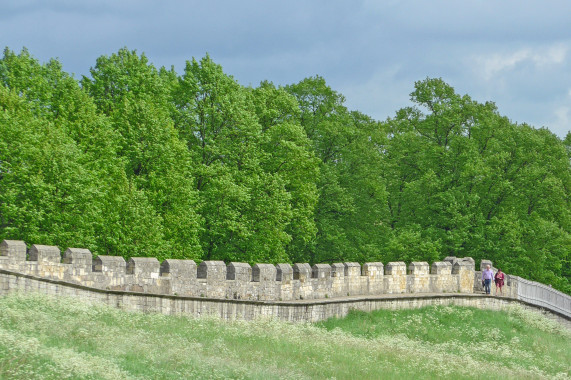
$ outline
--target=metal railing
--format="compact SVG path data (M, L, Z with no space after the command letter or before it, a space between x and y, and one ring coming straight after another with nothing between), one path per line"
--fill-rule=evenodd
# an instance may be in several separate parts
M571 297L564 293L554 289L544 284L524 279L520 277L512 276L512 282L515 278L517 282L517 299L533 305L539 306L557 313L571 320Z

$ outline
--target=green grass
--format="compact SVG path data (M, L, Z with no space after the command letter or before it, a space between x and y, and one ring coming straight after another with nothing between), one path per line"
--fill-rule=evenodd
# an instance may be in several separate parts
M91 306L75 300L34 295L11 295L0 298L0 379L250 379L358 379L493 378L518 379L569 378L571 358L571 333L542 315L515 307L506 312L495 312L459 307L430 307L418 310L382 311L371 313L352 312L346 319L326 321L318 324L289 324L275 321L225 322L210 318L193 318L124 312L103 306Z

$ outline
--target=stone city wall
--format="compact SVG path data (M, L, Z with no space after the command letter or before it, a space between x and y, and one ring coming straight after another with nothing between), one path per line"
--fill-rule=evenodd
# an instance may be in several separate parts
M335 316L342 317L351 309L369 311L381 308L413 308L429 305L452 304L484 308L501 309L515 303L548 311L567 326L571 325L571 297L548 286L514 276L506 275L503 297L483 296L481 288L481 271L475 271L474 261L470 258L447 257L444 261L435 263L413 262L406 266L405 262L367 263L361 266L357 263L310 264L258 264L253 267L244 263L226 263L219 261L206 261L197 266L193 260L166 260L160 263L154 258L132 258L126 262L122 257L104 256L93 257L89 250L70 248L62 255L56 246L33 245L28 249L24 242L6 240L0 243L0 295L16 292L35 292L52 295L77 297L89 302L101 303L131 311L158 312L167 314L216 315L224 319L252 319L266 317L289 321L316 321ZM493 263L483 259L480 269Z
M104 290L26 275L0 269L0 296L14 292L37 293L57 297L73 297L92 304L102 304L128 311L145 312L154 312L171 315L213 316L226 320L254 320L267 318L290 322L315 322L333 317L344 317L352 310L360 310L368 312L380 309L392 310L418 308L431 305L453 305L474 307L483 309L504 310L515 304L533 310L538 310L534 305L507 297L492 297L479 294L433 294L429 293L407 294L392 294L346 297L316 300L276 301L262 301L236 300L180 296L120 291ZM558 314L545 313L546 316L555 320L571 330L571 319L565 318Z
M245 300L280 300L321 299L361 295L420 293L474 293L475 266L473 259L449 257L441 262L435 262L431 266L425 262L412 262L408 266L403 262L372 262L362 265L355 263L316 264L312 266L306 263L288 264L258 264L251 266L246 263L232 262L227 265L221 261L202 261L199 266L192 260L180 260L168 259L160 263L156 258L134 257L127 261L122 257L101 255L94 258L88 249L68 248L62 256L58 246L33 245L28 249L23 241L4 240L0 244L0 269L51 280L56 280L98 289L193 297Z

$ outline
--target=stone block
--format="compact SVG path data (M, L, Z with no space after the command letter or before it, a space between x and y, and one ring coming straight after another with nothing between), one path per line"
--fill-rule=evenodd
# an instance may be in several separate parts
M296 263L293 267L293 279L296 280L300 280L300 282L304 282L310 279L312 271L311 266L307 263Z
M342 263L333 263L335 264L331 264L331 276L337 278L343 278L345 274L345 265Z
M409 274L414 275L428 275L429 273L429 264L426 262L411 262L408 267Z
M392 294L397 293L402 293L406 292L407 286L407 277L406 272L407 268L405 262L389 262L385 267L385 275L383 278L384 283L384 288L387 292Z
M126 273L126 262L124 258L120 256L111 256L101 255L93 259L93 272L101 272L108 276L124 276Z
M459 260L453 265L452 270L452 274L459 274L462 270L469 271L474 271L474 263L472 262Z
M281 281L283 283L290 283L293 279L293 269L291 265L289 264L277 264L276 267L276 279L277 281Z
M62 261L65 264L69 264L76 268L91 271L93 263L93 257L91 251L87 249L77 248L68 248L64 253Z
M61 263L61 253L59 248L55 246L39 245L33 245L30 249L30 261L36 261L40 264L57 264Z
M179 295L195 295L197 283L197 264L192 260L168 259L163 261L160 269L161 285L164 286L163 292ZM170 292L169 289L169 284L166 283L170 281Z
M458 291L465 293L472 293L474 289L474 283L475 263L472 258L462 258L455 263L452 270L452 274L458 275Z
M129 259L126 265L126 274L134 275L136 277L142 279L158 279L160 274L160 264L157 258L151 257L133 257Z
M381 262L368 262L370 263L365 263L363 266L363 274L371 279L378 279L383 277L384 271L384 264Z
M26 260L27 250L26 244L22 241L10 240L3 240L0 244L0 256L5 256L10 258L10 261L17 262L22 262Z
M312 278L319 278L317 279L330 278L331 276L331 265L327 264L314 264L312 268Z
M392 276L406 276L406 265L405 263L401 261L402 262L389 262L385 267L385 275Z
M255 282L275 282L277 277L277 269L275 265L269 264L255 264L252 270L252 280Z
M344 263L345 269L345 277L349 277L353 278L362 276L361 275L361 266L359 263L353 262L346 262L348 263Z
M429 264L426 262L411 262L408 268L409 272L409 276L407 278L407 285L409 293L425 293L430 291L429 268Z
M248 282L252 281L252 267L248 263L232 262L227 266L227 275L226 280L234 280L242 282Z
M163 261L160 268L160 274L164 276L169 275L173 279L183 279L187 281L194 281L197 277L197 267L196 263L192 260L168 259Z
M368 294L380 294L384 292L384 264L380 262L371 262L363 264L363 275L367 278L368 282Z
M452 266L451 262L434 262L432 265L431 269L431 273L437 275L450 275L452 272Z
M197 274L197 278L201 279L205 279L213 281L222 281L226 280L226 273L227 269L226 264L222 261L202 261L198 267Z

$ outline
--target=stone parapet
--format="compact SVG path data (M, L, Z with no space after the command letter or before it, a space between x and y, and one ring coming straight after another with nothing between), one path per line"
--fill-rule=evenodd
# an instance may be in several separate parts
M425 262L391 262L384 264L380 262L372 262L361 264L354 262L327 264L318 263L311 266L307 263L285 264L257 264L253 266L247 263L233 262L227 264L222 261L204 261L197 265L194 261L170 259L160 262L156 258L133 257L126 261L123 257L100 255L94 257L88 249L68 248L62 256L59 247L32 244L28 251L26 244L20 241L6 240L0 243L0 269L52 280L57 280L104 290L126 291L194 297L245 300L310 300L365 295L416 293L443 293L474 292L476 277L473 259L449 257L445 261L429 264Z
M333 317L344 317L352 310L361 310L367 312L382 309L394 310L425 307L431 305L454 305L495 310L508 310L515 305L528 309L538 311L571 329L571 319L568 314L569 306L563 303L563 311L567 310L567 315L560 313L555 309L549 309L548 304L540 305L528 301L504 297L491 297L479 294L412 294L359 296L336 299L281 301L234 300L228 299L223 300L200 297L184 297L172 295L103 290L11 272L0 269L0 296L23 291L40 293L56 297L76 297L87 303L107 305L131 311L163 313L169 315L187 314L197 317L208 315L227 320L238 320L273 319L291 322L315 322ZM562 302L569 302L569 296L563 294ZM546 286L539 283L540 288ZM541 296L541 291L535 295Z
M70 295L99 301L130 310L203 315L210 311L224 318L276 317L280 319L295 321L313 321L333 316L344 316L352 307L367 310L377 304L395 307L402 304L417 308L426 302L437 303L454 300L466 305L501 305L517 302L548 310L566 320L571 320L571 297L546 285L506 274L502 297L485 296L478 290L481 285L481 271L475 271L475 262L470 258L447 257L444 261L432 263L414 262L407 265L403 262L390 262L385 265L379 262L361 264L355 263L315 264L312 268L308 263L291 264L250 264L233 262L227 265L221 261L202 261L198 267L194 261L169 259L161 263L155 258L132 257L126 262L123 257L101 255L94 258L89 250L78 248L68 248L62 257L57 246L33 245L28 249L22 241L5 240L0 243L0 295L15 291L37 291L59 295ZM480 268L490 265L496 271L490 260L482 260Z

